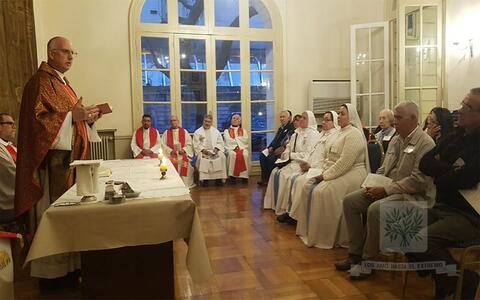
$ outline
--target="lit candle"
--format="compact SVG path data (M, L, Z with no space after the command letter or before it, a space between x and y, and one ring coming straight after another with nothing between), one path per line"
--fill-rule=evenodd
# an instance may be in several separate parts
M158 159L161 161L162 161L164 157L163 153L159 153L158 155Z
M165 172L169 169L168 168L167 164L163 163L162 162L160 166L160 170L161 172Z

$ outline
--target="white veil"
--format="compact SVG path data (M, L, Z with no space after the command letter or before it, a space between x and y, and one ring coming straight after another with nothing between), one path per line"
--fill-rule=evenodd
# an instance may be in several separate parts
M308 110L304 112L306 112L308 117L308 128L310 128L316 131L318 130L317 127L318 126L314 113L311 111Z
M349 103L345 103L344 105L346 106L348 111L350 123L351 124L359 130L361 134L365 141L365 162L367 170L367 173L370 173L370 165L369 161L368 148L367 144L368 142L363 131L363 126L361 120L359 116L356 108L353 104Z

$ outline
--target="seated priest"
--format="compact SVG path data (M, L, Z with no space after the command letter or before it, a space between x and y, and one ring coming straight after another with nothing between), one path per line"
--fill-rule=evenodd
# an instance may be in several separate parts
M210 115L205 115L203 122L203 126L199 128L194 132L193 141L194 147L197 157L196 166L199 173L199 179L203 186L207 186L207 180L216 180L216 185L222 186L227 177L226 168L226 158L224 152L224 142L221 133L216 128L212 126L213 117Z
M147 114L142 116L142 127L138 128L133 136L132 135L131 148L133 153L133 157L137 159L150 158L157 158L159 153L162 153L162 142L158 130L151 126L152 120L151 116Z
M193 156L194 156L193 143L192 139L187 130L179 126L179 121L177 116L171 116L171 127L164 132L162 137L164 154L168 157L176 168L182 179L187 187L191 188L195 186L194 181L194 170L190 162Z
M248 182L248 162L249 158L248 147L248 136L245 130L241 126L241 116L237 114L232 115L231 126L224 131L225 146L228 157L227 163L228 167L228 175L232 184L236 184L236 178L242 178L243 182Z
M13 220L15 215L14 212L15 177L16 171L16 162L17 152L16 148L12 143L15 138L15 133L16 129L14 120L8 113L0 113L0 226Z

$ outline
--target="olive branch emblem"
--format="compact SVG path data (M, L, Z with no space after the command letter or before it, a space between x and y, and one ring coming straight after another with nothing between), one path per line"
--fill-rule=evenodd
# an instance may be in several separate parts
M422 236L423 235L419 234L422 227L423 216L416 207L406 208L406 209L402 211L398 208L394 208L386 213L385 228L384 226L385 233L385 237L389 238L391 242L396 241L400 237L400 247L409 247L412 240L419 241L423 240Z

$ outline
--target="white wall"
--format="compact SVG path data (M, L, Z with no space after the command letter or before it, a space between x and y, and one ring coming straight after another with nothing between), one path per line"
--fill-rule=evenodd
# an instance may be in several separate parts
M285 10L284 32L285 55L286 91L285 95L288 108L296 112L300 112L306 109L308 104L308 84L313 79L350 79L350 25L382 21L384 20L384 0L294 0L281 1L280 0L276 2L285 2L285 6L278 5Z
M447 99L449 108L453 109L457 108L468 90L474 87L480 87L480 30L480 0L447 0L446 9L446 35L445 39L446 57L446 77ZM467 45L469 39L473 39L473 58L469 56L471 55ZM460 42L458 46L452 45L456 42Z
M104 117L98 123L99 128L117 128L116 136L124 140L119 150L122 155L128 155L127 138L133 131L129 52L129 34L128 19L131 0L34 0L34 11L36 35L39 61L46 60L46 43L52 36L61 35L69 38L79 53L72 68L67 74L77 94L82 96L87 104L109 102L114 108L115 113ZM284 72L285 84L284 91L286 107L295 112L300 112L307 108L308 84L313 79L350 79L350 25L354 24L380 21L384 19L384 0L274 0L278 7L282 19L284 42Z

